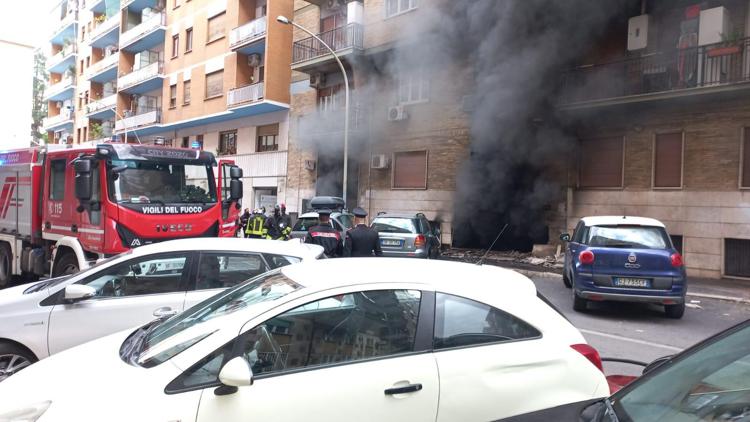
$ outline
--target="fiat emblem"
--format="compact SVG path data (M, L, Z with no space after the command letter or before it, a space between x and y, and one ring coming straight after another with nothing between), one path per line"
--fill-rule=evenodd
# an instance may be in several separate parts
M631 252L628 257L628 262L631 263L631 264L636 262L637 261L637 257L635 253Z

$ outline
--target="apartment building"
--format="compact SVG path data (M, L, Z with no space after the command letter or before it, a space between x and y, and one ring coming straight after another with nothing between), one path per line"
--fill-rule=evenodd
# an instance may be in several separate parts
M750 78L750 3L746 0L633 2L618 12L620 17L589 55L580 60L579 66L566 72L559 110L580 140L580 153L569 161L579 163L572 175L567 202L567 227L572 228L579 217L586 215L639 215L658 218L666 223L676 245L683 251L689 275L705 277L750 277L750 117L749 86Z
M459 166L469 154L468 119L460 104L470 78L469 69L448 63L433 67L419 57L419 39L407 29L425 16L425 8L420 9L416 0L399 1L389 0L297 0L294 4L294 20L331 46L341 58L349 79L350 97L347 190L348 207L363 206L372 216L381 211L413 213L422 212L442 229L442 243L451 244L452 237L453 200ZM288 181L285 200L290 211L304 210L308 199L316 195L343 195L344 130L344 80L338 65L322 44L295 27L292 64L292 104L289 147Z
M52 57L48 63L50 86L46 94L50 111L45 126L54 142L73 142L102 141L148 143L207 150L215 153L220 160L231 160L244 169L245 206L274 205L286 186L288 117L292 31L283 25L269 25L268 16L293 13L292 0L80 0L63 0L55 13L61 17L50 40Z

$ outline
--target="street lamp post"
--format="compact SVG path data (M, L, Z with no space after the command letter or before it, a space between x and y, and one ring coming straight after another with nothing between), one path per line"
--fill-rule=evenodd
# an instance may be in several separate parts
M278 16L277 21L286 25L291 25L299 29L308 34L324 46L335 59L341 71L344 81L345 92L344 141L344 153L343 176L343 191L342 196L345 208L347 204L348 161L348 146L349 124L349 104L350 98L349 85L347 73L339 57L331 47L320 38L310 31L284 16Z

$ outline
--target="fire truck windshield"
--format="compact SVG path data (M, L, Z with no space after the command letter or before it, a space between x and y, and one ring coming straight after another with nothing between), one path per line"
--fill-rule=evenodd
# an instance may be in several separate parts
M215 203L217 199L213 171L210 166L202 163L198 164L169 163L138 160L112 160L108 165L108 183L110 200L119 203L136 203L140 204L149 203L165 204L186 203Z

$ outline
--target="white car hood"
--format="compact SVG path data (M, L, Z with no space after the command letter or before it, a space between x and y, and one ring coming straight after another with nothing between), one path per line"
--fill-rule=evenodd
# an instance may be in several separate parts
M19 410L29 405L51 400L51 405L38 421L141 420L190 420L190 416L195 417L200 391L169 396L163 393L165 386L181 372L169 363L149 369L133 366L124 362L119 355L120 345L134 329L130 329L67 350L38 362L0 383L0 420L4 413ZM173 401L181 402L172 405Z

